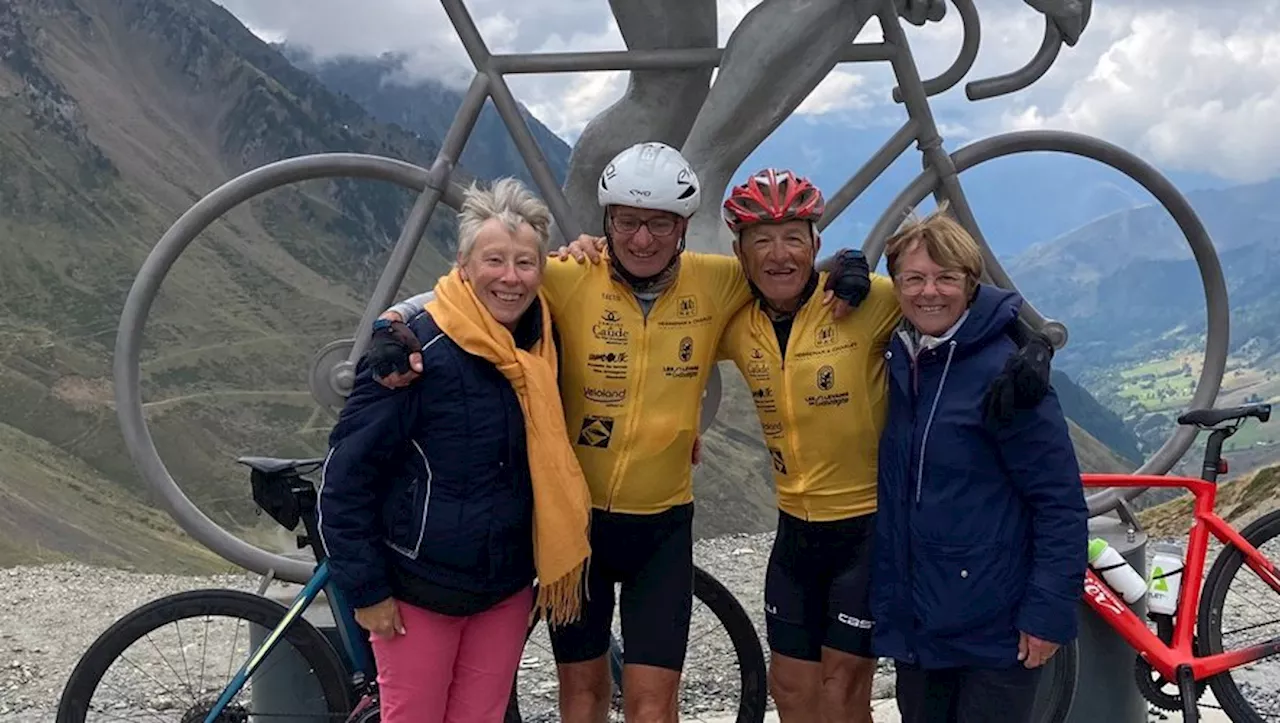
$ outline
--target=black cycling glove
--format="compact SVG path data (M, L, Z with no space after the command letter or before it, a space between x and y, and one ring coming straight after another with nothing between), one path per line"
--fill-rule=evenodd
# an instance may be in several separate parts
M390 324L380 325L374 330L370 347L366 353L366 358L374 377L380 379L394 373L405 373L411 370L409 358L410 354L421 350L421 344L411 329L402 322L391 322Z
M870 289L870 268L865 256L860 250L844 249L837 254L835 267L829 275L823 290L833 290L835 297L844 301L852 307L856 307L868 296Z
M986 393L984 401L984 419L988 425L994 426L1010 422L1018 409L1031 409L1036 407L1049 392L1051 380L1051 363L1053 348L1047 337L1038 333L1032 333L1026 336L1025 344L1007 360L1001 373L993 381Z

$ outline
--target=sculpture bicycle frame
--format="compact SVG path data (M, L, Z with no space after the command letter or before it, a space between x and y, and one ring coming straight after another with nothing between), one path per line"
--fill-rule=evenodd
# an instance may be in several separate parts
M490 53L462 0L440 0L477 70L430 170L384 157L345 153L308 155L275 162L244 174L212 191L183 214L161 238L142 266L125 302L115 348L114 375L118 419L133 461L179 523L192 536L228 560L250 570L297 583L310 579L311 565L247 544L209 519L182 492L161 461L144 420L140 384L141 332L162 280L181 252L207 227L232 208L261 193L291 183L330 177L352 177L386 181L420 192L351 340L337 340L322 350L312 374L312 391L318 400L343 398L352 386L355 365L368 346L370 323L392 303L433 212L441 200L455 209L460 206L461 189L450 179L487 97L492 98L565 240L576 238L579 229L548 164L521 115L505 79L506 74L614 70L648 70L717 67L724 49L708 48L499 55ZM852 43L843 53L842 62L889 61L898 81L893 97L907 109L908 121L832 196L818 229L824 229L914 142L923 155L925 170L903 190L878 221L862 247L873 265L877 265L887 238L908 213L928 195L948 200L957 217L983 245L988 281L1009 289L1015 286L988 248L959 183L958 173L994 158L1027 151L1063 152L1090 158L1118 169L1146 188L1173 216L1199 264L1207 305L1205 360L1190 408L1212 407L1226 364L1229 317L1225 282L1211 239L1183 196L1154 168L1123 149L1095 138L1059 131L1019 131L986 138L951 154L944 149L927 97L949 90L967 74L976 58L981 33L973 0L954 0L965 30L961 49L951 67L935 78L922 82L893 0L857 0L875 5L884 41ZM1064 40L1048 17L1042 44L1031 62L1013 73L965 85L971 101L1020 91L1041 77L1054 62ZM1136 473L1163 474L1175 464L1195 439L1193 429L1180 428ZM1112 488L1088 497L1091 515L1109 513L1146 488ZM1058 348L1066 343L1066 327L1043 317L1030 303L1023 306L1023 320L1043 330ZM713 417L718 403L718 377L713 373L706 407Z

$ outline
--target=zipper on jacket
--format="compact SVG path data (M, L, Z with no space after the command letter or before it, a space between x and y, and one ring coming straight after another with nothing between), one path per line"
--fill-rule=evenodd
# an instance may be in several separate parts
M778 351L777 356L780 360L780 368L778 376L781 391L785 432L784 437L789 448L790 458L783 460L784 465L789 464L791 470L802 470L798 455L799 446L796 440L796 417L793 404L794 400L793 389L788 376L785 372L788 355L795 345L790 342L797 338L797 324L805 307L799 310L793 320L786 347L782 347L772 321L757 303L757 312L764 321L765 334L771 347ZM802 480L796 491L803 514L803 518L808 522L811 511Z
M641 401L644 395L640 392L644 387L648 371L648 317L658 311L658 305L667 298L669 290L676 285L673 283L655 299L647 314L635 296L634 291L629 288L622 289L622 294L640 315L642 320L642 326L640 340L640 352L633 359L638 362L639 372L632 388L638 391L632 397L625 439L633 439L640 417ZM613 479L606 502L606 511L612 511L617 493L627 465L627 459L630 450L626 448L619 448L618 457L613 470Z
M929 415L927 419L920 446L916 485L915 503L918 507L921 501L922 489L923 468L928 437L944 385L946 381L949 369L957 343L953 340L948 343L948 352L942 373L931 407ZM919 359L918 355L915 367L919 367Z

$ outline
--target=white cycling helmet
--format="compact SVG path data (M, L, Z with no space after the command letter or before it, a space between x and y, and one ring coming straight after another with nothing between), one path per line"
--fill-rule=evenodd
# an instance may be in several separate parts
M678 150L659 142L648 142L635 145L622 151L606 166L599 179L598 188L598 201L601 207L616 205L668 211L687 218L698 209L700 202L700 185L694 170Z

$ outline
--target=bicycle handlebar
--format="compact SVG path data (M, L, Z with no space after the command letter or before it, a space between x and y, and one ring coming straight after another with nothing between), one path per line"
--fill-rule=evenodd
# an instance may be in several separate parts
M1046 15L1044 36L1041 46L1033 58L1021 68L1008 74L971 82L965 85L965 92L968 100L982 100L1018 91L1032 84L1045 74L1055 61L1063 42L1063 37L1052 17Z
M958 83L972 68L977 56L981 38L981 30L979 18L973 0L953 0L962 22L963 34L960 52L951 65L936 77L923 82L925 96L932 96L947 91ZM895 86L892 91L893 102L902 103L904 99L903 91L900 86Z

